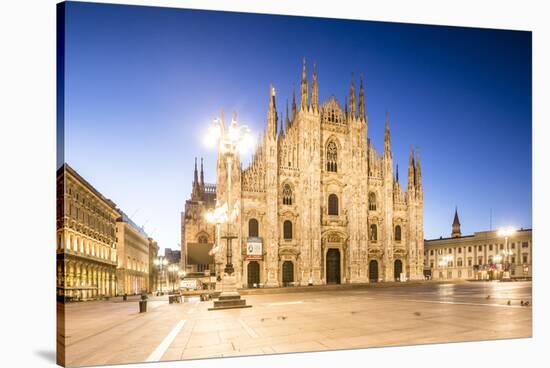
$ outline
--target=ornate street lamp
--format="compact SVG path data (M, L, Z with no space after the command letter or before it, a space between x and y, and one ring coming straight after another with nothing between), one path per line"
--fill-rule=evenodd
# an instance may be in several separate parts
M155 265L159 270L160 275L161 273L161 278L162 280L163 270L168 264L168 260L165 257L161 256L157 256L153 261ZM159 280L158 274L157 277L157 294L159 291L159 283L158 278ZM160 287L160 291L162 291L162 287Z
M222 119L216 119L209 128L209 133L207 137L208 142L218 146L218 151L226 162L227 174L226 199L225 203L218 211L217 217L215 213L210 216L210 220L221 225L224 221L227 225L227 234L222 238L226 239L226 264L222 284L222 294L220 297L220 301L232 299L240 299L236 286L236 280L234 274L234 268L232 262L232 250L231 241L238 237L232 234L232 222L237 216L239 210L237 206L233 206L231 195L232 185L232 175L233 163L236 155L244 151L251 146L252 138L249 127L242 125L238 125L236 117L235 113L229 127L226 128ZM240 300L237 304L241 305L244 300ZM219 239L216 247L220 246ZM213 303L216 309L217 304Z
M505 238L505 248L503 252L502 252L504 259L505 271L509 272L509 267L510 263L509 261L509 257L515 253L509 249L509 247L508 238L512 236L515 232L515 229L512 227L505 227L507 228L502 228L498 230L497 235Z
M222 224L228 222L227 207L227 203L221 206L217 206L213 209L208 211L205 215L206 221L211 224L215 224L216 230L216 238L215 243L209 253L210 255L214 255L220 251L221 247L221 233L220 229ZM221 281L221 269L216 269L216 277L218 281Z
M168 267L168 271L172 274L172 280L173 278L172 285L172 291L175 291L176 278L176 274L179 272L179 268L177 265L173 264Z

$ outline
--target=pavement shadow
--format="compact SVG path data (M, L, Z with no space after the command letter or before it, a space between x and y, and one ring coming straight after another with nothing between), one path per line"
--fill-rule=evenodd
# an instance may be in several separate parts
M53 350L38 350L40 351L35 351L34 354L51 363L56 363L56 352Z

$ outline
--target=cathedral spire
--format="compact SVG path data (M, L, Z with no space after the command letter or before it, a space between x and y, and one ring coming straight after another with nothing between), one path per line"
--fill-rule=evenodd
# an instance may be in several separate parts
M201 193L204 193L205 184L204 181L204 176L203 163L203 159L201 156L200 178L200 185Z
M420 151L418 147L416 148L415 171L415 181L417 188L417 189L420 193L421 194L423 190L422 183L421 169L420 158Z
M290 126L289 112L288 103L288 98L286 101L286 111L285 128L288 133L288 130Z
M345 107L344 112L347 119L348 113L348 106L347 95L345 98Z
M285 127L284 122L284 116L282 112L280 112L280 118L278 113L278 120L279 120L278 124L279 134L279 138L283 135L285 134L284 127Z
M195 157L194 168L194 185L198 185L198 178L197 161L197 157Z
M366 113L365 110L365 99L363 83L362 75L360 75L360 88L359 97L358 114L358 118L361 119L365 120Z
M351 117L353 120L356 116L356 103L355 94L354 79L354 75L352 72L351 81L349 94L350 112Z
M318 86L317 77L316 64L314 61L313 65L312 84L311 97L311 101L312 109L317 112L319 100L318 95Z
M391 140L390 136L389 123L389 115L387 111L386 112L385 132L384 139L384 154L390 154L391 156L391 146L390 142Z
M200 190L198 177L197 162L197 157L195 157L194 168L194 178L192 188L192 200L198 200L199 198Z
M452 237L459 237L461 236L461 232L460 227L461 226L458 215L457 211L457 207L455 205L455 211L454 218L452 226Z
M411 195L414 193L415 183L415 171L414 152L411 144L410 149L409 159L408 172L408 191Z
M271 83L270 86L270 97L269 101L268 120L268 137L275 139L277 135L277 114L275 100L275 89Z
M396 175L395 180L398 184L399 182L399 175L398 164L396 164Z
M297 106L296 105L296 99L295 88L293 88L292 106L292 115L291 120L293 123L296 115Z
M307 110L308 104L308 86L306 70L306 60L304 56L303 63L302 73L301 86L301 100L300 104L301 104L300 108L303 110Z

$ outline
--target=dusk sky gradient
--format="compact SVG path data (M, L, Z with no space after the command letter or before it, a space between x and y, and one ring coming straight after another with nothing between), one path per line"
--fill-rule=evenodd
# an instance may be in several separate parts
M180 241L180 214L191 191L194 157L205 157L205 181L214 183L216 152L202 145L202 137L209 123L224 109L227 120L235 110L241 123L249 125L257 135L266 123L270 82L276 87L277 110L284 113L286 100L291 101L293 85L299 97L302 57L307 59L309 81L313 59L317 62L320 102L334 94L342 105L348 92L352 72L364 78L368 119L368 135L378 150L382 151L385 113L389 112L394 164L399 164L401 185L406 188L408 153L411 144L420 149L425 197L425 239L450 235L454 209L458 206L463 235L489 229L491 208L493 229L501 226L532 227L532 159L531 32L526 32L359 21L83 3L68 3L66 7L65 102L65 161L107 197L111 199L158 241L161 248L177 248ZM244 155L245 165L251 155Z

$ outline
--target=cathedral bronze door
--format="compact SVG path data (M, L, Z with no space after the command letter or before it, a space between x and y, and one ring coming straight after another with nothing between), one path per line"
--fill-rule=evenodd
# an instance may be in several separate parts
M294 282L293 267L293 263L290 261L284 261L282 267L282 272L283 286L289 286L290 283Z
M247 276L248 286L249 288L256 287L257 287L260 282L260 272L259 263L256 261L250 261L247 267Z
M371 260L369 263L369 281L372 282L378 282L378 262L375 260Z
M398 259L394 261L394 278L397 282L398 281L400 280L400 276L402 272L402 261Z
M337 249L328 249L326 257L326 266L327 284L340 284L340 251Z

